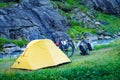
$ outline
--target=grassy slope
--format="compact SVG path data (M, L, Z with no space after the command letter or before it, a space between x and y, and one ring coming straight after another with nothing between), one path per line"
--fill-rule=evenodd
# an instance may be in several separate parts
M102 25L101 27L104 28L102 29L110 33L112 34L110 35L117 34L119 31L120 33L120 18L113 15L104 14L99 12L98 11L98 16L95 18L99 21L108 22L110 24L106 25Z
M112 42L108 45L101 45L95 46L95 50L103 49L107 48L120 46L119 43L120 45L120 40L118 39L117 39L113 42Z
M91 13L94 14L89 17L96 19L96 21L100 21L110 23L107 25L101 25L101 27L103 30L109 32L113 37L113 34L117 34L120 30L120 18L117 17L112 15L102 13L97 11L93 11L88 7L82 4L81 4L83 0L65 0L65 3L63 3L57 0L50 0L55 2L52 3L56 4L54 5L59 7L57 8L59 8L62 15L66 16L68 20L71 25L71 28L68 32L69 35L70 33L71 37L75 38L76 36L74 35L79 34L81 34L83 32L90 32L96 34L97 30L98 29L94 30L96 29L89 29L85 27L89 27L87 26L83 26L85 25L81 22L76 21L78 20L74 20L71 18L74 14L73 15L72 10L76 7L82 12L86 14L87 13L92 12L96 12L94 13L95 14Z
M101 80L108 79L115 80L119 80L120 78L120 46L114 46L105 49L101 49L93 51L91 55L85 56L80 56L79 54L75 55L71 58L72 62L72 63L67 64L58 66L59 67L54 67L50 68L42 69L34 71L20 70L14 69L10 69L10 66L14 63L15 59L1 60L0 61L0 79L5 80L14 79L21 80L19 79L30 80L38 79L47 80L68 80L66 79L73 80L80 80L80 79L84 80L88 79L89 80L94 79ZM119 42L120 44L120 39Z

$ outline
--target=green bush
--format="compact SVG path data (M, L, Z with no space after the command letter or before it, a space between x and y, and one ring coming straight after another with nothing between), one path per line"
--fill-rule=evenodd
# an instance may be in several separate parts
M0 8L8 7L12 7L10 6L16 3L15 2L0 2Z
M65 12L70 12L73 8L73 6L68 4L67 5L61 2L57 1L55 2L54 2L58 7L60 9Z
M94 29L89 28L85 28L78 26L74 26L68 31L68 35L69 33L72 38L76 38L77 33L78 34L81 34L82 32L89 33L89 32L95 34L96 32L96 30Z
M0 51L3 51L3 45L9 43L13 43L21 47L28 43L28 41L24 39L20 40L11 40L4 38L0 38Z
M106 14L98 12L98 13L97 17L96 17L98 21L108 22L110 24L106 25L102 25L101 27L104 28L102 29L110 33L112 34L110 35L117 34L120 30L120 18L113 15Z
M24 39L20 40L11 40L11 42L21 47L22 47L28 43L28 41Z
M9 42L11 41L5 38L0 38L0 51L3 51L3 45L7 43L11 43Z

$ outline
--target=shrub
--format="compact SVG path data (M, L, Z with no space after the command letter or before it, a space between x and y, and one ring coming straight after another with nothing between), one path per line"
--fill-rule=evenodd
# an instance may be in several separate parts
M11 43L9 42L11 41L5 38L0 38L0 51L3 51L3 45L7 43Z
M65 12L70 12L73 8L73 6L68 4L67 5L61 2L57 1L55 2L59 9L60 9Z
M23 38L24 39L18 40L11 40L4 38L0 38L0 51L3 51L3 45L9 43L13 43L21 47L27 44L29 42L27 40Z
M29 42L25 39L21 39L23 40L11 40L11 42L21 47L22 47L28 43Z
M0 8L8 7L12 7L10 6L16 3L14 2L6 2L8 3L4 2L0 2Z
M120 30L120 18L116 17L116 16L102 13L98 12L98 13L97 17L96 17L98 21L108 22L107 23L109 24L107 25L103 25L100 27L104 28L102 29L110 33L112 34L110 35L117 34Z
M88 32L95 34L96 32L96 30L94 29L89 28L85 28L78 26L73 26L68 32L68 34L70 34L72 38L76 38L77 33L78 34L81 34L83 32L89 33Z

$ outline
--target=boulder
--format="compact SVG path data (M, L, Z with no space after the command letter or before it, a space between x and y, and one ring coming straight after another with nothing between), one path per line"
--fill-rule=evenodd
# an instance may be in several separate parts
M15 46L17 45L10 43L12 44L5 44L3 47L3 48L5 52L6 53L10 53L17 52L21 51L21 48L19 46Z
M93 41L98 40L98 36L94 34L90 33L89 32L86 36L86 40L87 39L91 41Z
M97 35L103 35L104 34L104 30L98 30L97 33Z
M119 35L115 34L114 33L113 38L117 38L118 36Z
M3 58L3 56L5 53L0 51L0 58Z
M104 39L108 40L112 38L111 36L104 36Z
M94 23L97 21L89 16L93 16L92 12L91 12L87 14L82 12L77 8L76 8L72 11L73 15L71 18L72 19L82 23L84 25L81 27L92 28L98 28L99 26L99 25ZM91 13L91 14L90 15L90 13Z
M1 51L0 50L0 55L4 55L5 53Z
M105 13L113 14L119 16L120 16L120 0L85 0L85 4L87 4L87 5L92 7L97 10L103 11Z
M3 47L4 48L9 48L17 46L16 45L12 43L8 44L4 44Z
M104 36L103 35L99 35L98 38L98 40L103 40L104 38Z
M120 32L119 31L118 36L120 36Z
M112 35L108 32L106 32L105 31L104 36L108 36L107 37Z

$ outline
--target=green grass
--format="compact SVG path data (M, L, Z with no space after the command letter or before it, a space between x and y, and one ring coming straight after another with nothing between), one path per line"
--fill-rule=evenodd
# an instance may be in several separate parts
M3 49L3 45L10 42L10 41L5 38L0 38L0 51L5 51Z
M120 46L113 46L106 49L104 49L94 50L91 55L86 56L82 56L78 54L75 55L71 58L70 58L72 62L67 64L56 66L58 67L47 68L33 71L23 70L15 69L11 69L10 67L14 62L17 59L10 59L0 60L0 79L5 80L21 80L19 79L26 80L35 80L39 79L44 80L119 80L120 78ZM120 39L117 43L119 43Z
M110 34L111 32L111 36L113 34L117 34L120 30L120 18L113 15L106 14L98 12L97 20L100 21L108 22L110 24L108 25L103 25L101 26L104 30L109 32Z
M0 8L3 8L10 7L14 4L16 3L14 2L7 2L9 3L4 2L0 2Z
M9 43L13 43L21 47L27 44L28 42L28 41L24 39L18 40L11 40L4 38L0 37L0 51L5 51L3 49L3 45Z
M28 41L25 39L21 39L23 40L11 40L11 42L21 47L22 47L27 44L28 44Z
M67 5L69 5L73 8L72 9L76 7L79 8L80 11L85 12L85 13L89 11L89 8L86 6L80 3L83 3L83 0L66 0Z
M95 46L95 50L103 49L113 47L120 46L119 43L120 45L120 39L119 39L115 40L116 41L109 43L111 44L105 45L103 45Z
M77 33L78 34L82 34L80 33L84 32L96 33L96 30L95 29L87 28L83 28L79 26L75 26L71 28L68 32L68 33L72 38L76 38Z
M88 7L83 4L82 5L83 0L65 0L65 2L61 2L58 0L50 0L53 1L53 2L56 7L58 6L59 10L61 14L67 17L68 21L71 25L70 24L71 28L70 29L72 30L67 32L73 37L75 37L74 33L75 34L79 32L78 31L76 28L76 32L74 28L75 26L79 26L81 27L81 25L80 25L82 22L75 21L75 20L70 17L73 17L74 13L73 15L72 11L74 8L78 8L81 12L89 14L86 12L92 12L90 8L91 7ZM108 25L103 25L99 26L105 31L103 32L108 32L112 35L110 36L114 36L114 34L118 34L119 31L120 33L120 18L117 17L112 15L106 14L96 11L93 12L95 13L91 13L94 15L90 15L88 16L97 20L95 21L100 21L107 22L110 24ZM87 27L89 26L85 26L84 25L83 23L83 25L84 27L82 28L83 31L87 31L86 28L83 28L86 27ZM90 29L92 33L94 30L93 28L93 30L91 29ZM74 30L75 33L71 32L73 33L69 33ZM80 30L80 32L79 35L81 32ZM97 28L96 30L98 30ZM97 34L96 32L95 34ZM88 31L89 33L89 30Z
M89 11L90 9L86 6L82 4L83 0L65 0L65 2L63 2L56 0L51 0L56 8L57 7L58 7L61 14L67 17L69 23L71 27L69 31L68 29L68 34L70 34L72 38L75 38L77 34L81 34L83 32L89 32L96 33L96 30L91 28L92 29L88 28L88 29L84 27L88 27L89 26L84 26L84 24L81 20L81 22L77 22L79 21L73 19L72 16L73 18L74 14L72 11L75 7L79 9L81 11L85 13Z

